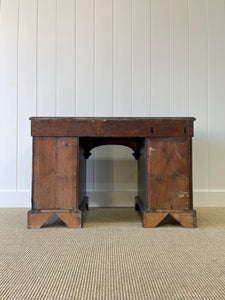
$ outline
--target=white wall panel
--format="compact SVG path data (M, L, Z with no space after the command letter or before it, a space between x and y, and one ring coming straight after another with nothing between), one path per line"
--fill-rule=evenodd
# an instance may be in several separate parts
M96 0L95 3L95 60L94 64L95 68L95 116L111 116L113 112L112 78L113 68L113 56L112 52L113 46L113 4L112 0ZM113 152L112 147L105 146L93 151L95 159L95 163L94 167L95 171L94 176L95 190L112 190L112 159L110 159Z
M17 175L18 181L17 188L20 190L31 190L31 179L32 157L32 142L30 136L30 125L29 116L36 116L36 43L37 21L37 0L20 0L20 14L18 32L19 37L18 48L18 154L17 152L18 160L18 166Z
M132 116L149 116L150 112L150 2L147 0L133 0L132 3Z
M113 27L112 20L113 11L112 0L95 0L95 64L95 112L96 116L111 116L112 114L113 103L112 100L113 99L112 94L112 45Z
M132 191L136 193L134 196L136 196L137 192L137 162L133 156L134 155L132 155L134 151L130 148L123 146L114 146L113 153L113 167L112 165L113 172L113 176L112 180L113 186L113 190L120 191L127 190ZM134 201L134 197L129 200Z
M209 189L225 189L225 120L224 116L225 108L225 5L224 0L216 0L214 1L208 1L208 41L209 49L208 47L209 65L208 83L209 101L209 119L208 121L209 131Z
M195 116L197 120L194 122L195 132L195 136L193 140L193 167L194 189L203 189L208 187L208 178L209 174L208 163L208 49L207 26L207 1L203 0L189 0L189 23L190 27L189 32L190 39L189 56L189 80L190 78L189 86L190 88L189 93L190 115Z
M0 122L1 136L0 159L0 206L16 206L29 205L28 197L30 192L31 178L31 142L29 117L36 114L40 116L169 116L196 116L195 135L193 141L194 205L225 205L225 123L224 119L225 103L225 0L1 0L0 5ZM115 146L106 146L93 150L93 154L88 162L88 187L91 197L91 205L132 205L136 187L136 163L129 148Z
M75 67L74 69L75 63L75 4L74 0L57 0L57 32L56 41L57 39L56 52L56 116L74 116L75 110ZM53 45L53 53L54 51L54 41L52 41Z
M132 67L131 63L132 57L132 22L132 9L131 0L114 0L113 15L114 16L113 21L114 25L113 36L113 116L131 116L132 110L132 99L131 97L132 87L131 83L132 79Z
M152 116L170 116L170 0L152 0L151 3L151 110Z
M76 5L76 106L77 104L76 113L77 116L94 116L94 28L94 2L91 0L77 0Z
M113 13L113 116L132 116L132 0L114 0ZM134 194L137 189L135 184L136 180L136 164L131 149L121 146L111 146L109 148L108 159L110 163L111 175L108 188L111 189L110 197L106 192L97 193L98 199L94 194L94 203L102 204L100 199L106 198L109 205L121 206L128 205L133 205ZM134 191L129 193L124 193L125 190Z
M170 90L171 88L170 97L170 116L188 116L189 112L189 64L189 43L188 12L188 0L170 0L171 7L170 14L171 12L170 33L171 44L170 51L170 77L171 83Z
M101 146L97 148L94 149L93 152L95 156L95 161L94 159L95 164L94 166L95 170L94 179L94 183L95 191L102 191L113 190L113 158L112 160L113 154L113 147L111 146L105 145L107 146Z
M17 76L18 68L17 50L18 36L18 20L19 4L17 0L1 0L1 6L0 51L0 120L1 136L0 159L0 189L16 189L17 181L16 183L17 160L17 90L18 86L17 82L18 78Z
M37 48L38 52L37 63L37 112L38 116L52 116L56 115L56 49L56 24L57 20L56 16L57 2L52 0L38 0L38 25Z
M94 97L94 46L94 33L95 29L94 18L94 1L90 0L77 0L76 3L76 116L94 116L94 104L95 106ZM93 153L87 161L87 191L94 191L94 160L95 156ZM90 201L93 199L91 197Z

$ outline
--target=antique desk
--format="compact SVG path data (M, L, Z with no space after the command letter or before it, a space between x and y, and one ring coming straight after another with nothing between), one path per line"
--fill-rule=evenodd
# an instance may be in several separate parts
M86 160L91 154L92 149L101 145L113 144L126 146L131 148L138 165L138 190L135 199L135 208L141 211L143 227L155 227L164 220L170 218L177 221L184 227L196 227L196 213L193 209L192 190L192 147L193 125L195 118L105 118L31 117L31 131L33 138L33 164L32 187L32 209L28 213L28 228L41 228L51 216L56 214L68 227L77 228L82 226L82 216L84 209L88 207L88 198L86 194Z

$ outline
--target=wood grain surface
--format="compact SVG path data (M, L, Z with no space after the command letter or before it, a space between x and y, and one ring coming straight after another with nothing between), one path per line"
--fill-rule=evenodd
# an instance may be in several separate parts
M181 137L171 138L146 138L147 180L147 207L150 209L190 209L192 201L192 189L190 189L191 171L191 157L190 142L189 138Z
M34 137L33 156L33 209L72 209L77 207L78 201L78 138L72 137L61 137L57 138L53 137Z
M138 164L138 194L135 198L135 208L141 211L143 227L156 227L164 221L177 220L183 227L196 227L196 214L193 209L192 192L192 146L193 124L194 118L60 118L31 118L32 124L33 146L33 171L32 194L32 210L28 214L28 228L42 227L50 217L54 214L61 218L68 227L82 227L82 211L88 208L88 198L86 192L86 161L89 157L93 148L104 145L121 145L129 147L134 151L133 155Z
M32 124L31 131L32 136L72 136L83 137L87 136L92 137L139 137L162 136L193 136L193 124L194 118L65 118L31 117Z

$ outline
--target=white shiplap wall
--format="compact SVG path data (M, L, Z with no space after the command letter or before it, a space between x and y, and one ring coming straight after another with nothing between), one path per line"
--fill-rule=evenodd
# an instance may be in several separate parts
M195 135L193 142L194 180L194 205L225 205L225 9L225 0L220 0L0 0L0 130L1 134L0 157L0 206L30 206L31 172L31 157L30 116L196 116ZM105 146L94 150L91 158L88 162L88 185L92 205L132 205L136 189L136 165L129 148L115 146Z

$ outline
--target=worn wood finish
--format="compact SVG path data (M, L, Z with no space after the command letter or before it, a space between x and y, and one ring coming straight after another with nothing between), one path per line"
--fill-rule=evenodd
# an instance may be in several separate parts
M190 167L191 164L190 159L190 143L189 138L183 137L175 137L171 138L146 138L147 182L147 209L190 209L192 194L190 187L191 172Z
M139 137L162 136L193 136L193 124L194 118L59 118L38 118L31 118L32 122L32 136L71 136L94 137Z
M196 227L196 213L193 209L192 174L192 152L191 137L170 137L158 138L146 138L146 169L147 199L145 203L141 198L136 198L136 206L142 210L143 226L146 227L156 227L170 215L184 227Z
M28 212L28 228L34 229L43 227L48 220L54 215L56 215L70 228L81 228L82 226L82 213L81 211L67 210L32 210Z
M138 162L138 195L135 199L135 208L141 211L143 227L155 227L169 220L175 220L185 227L196 227L196 214L193 209L192 190L192 147L191 140L193 133L193 124L194 118L31 118L32 124L33 149L32 209L28 214L28 228L40 228L55 214L69 227L82 227L82 211L88 208L88 198L86 194L86 160L91 155L90 151L96 147L109 144L122 145L129 147L134 151L133 155Z
M58 138L52 137L35 137L34 139L33 184L33 198L35 199L33 209L73 209L77 207L78 197L78 160L77 160L79 148L78 142L79 144L78 138L74 138L62 137Z
M33 168L32 191L32 210L28 214L28 227L31 228L41 227L52 215L52 213L46 213L46 210L58 210L57 214L70 228L70 224L73 227L80 222L76 221L77 217L77 212L68 212L63 216L61 210L73 210L78 208L78 183L79 177L78 162L79 140L75 137L34 137L33 142Z
M122 145L130 148L134 151L133 155L136 159L137 158L139 149L139 143L141 139L142 138L135 138L137 137L130 138L122 137L124 138L112 137L91 137L93 138L87 137L81 137L80 140L80 146L82 146L85 150L84 154L87 159L91 155L90 151L95 148L100 146L107 145Z
M196 213L194 210L188 211L184 211L180 210L182 211L175 211L177 212L170 211L168 214L168 211L164 212L158 211L154 212L144 211L143 214L143 227L150 228L156 227L157 226L161 223L169 216L173 217L176 221L186 228L194 228L197 226Z

